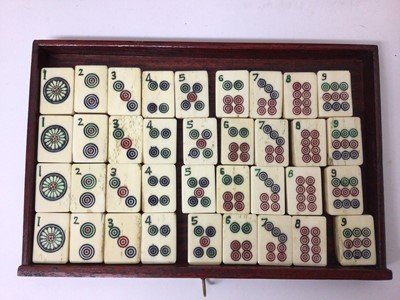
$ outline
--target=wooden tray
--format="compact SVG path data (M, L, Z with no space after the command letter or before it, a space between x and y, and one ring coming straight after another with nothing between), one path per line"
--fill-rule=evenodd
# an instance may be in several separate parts
M392 272L386 268L382 153L380 93L378 50L377 46L365 45L275 44L215 43L161 42L80 41L56 41L33 41L27 138L24 214L22 264L18 269L18 276L79 276L102 277L168 277L191 278L259 278L304 279L349 279L382 280L392 279ZM361 267L340 267L335 257L334 248L332 216L327 216L328 240L328 267L280 267L223 265L217 266L193 266L187 264L187 215L181 214L180 183L178 179L177 186L178 252L177 263L173 265L126 265L80 264L53 265L33 264L32 259L35 189L35 170L37 162L37 145L40 87L40 71L42 67L72 67L86 64L107 65L111 67L135 66L145 70L207 70L209 74L210 106L210 116L215 116L214 102L215 72L222 69L272 70L287 71L349 70L351 73L354 115L361 117L363 136L364 162L362 169L364 202L364 214L370 214L374 216L377 252L377 265ZM177 178L181 178L179 172L182 162L182 150L178 151ZM178 147L182 140L182 121L178 121Z

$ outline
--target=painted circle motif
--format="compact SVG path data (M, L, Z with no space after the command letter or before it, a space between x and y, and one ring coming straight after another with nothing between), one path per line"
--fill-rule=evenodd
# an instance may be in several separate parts
M205 107L205 103L203 101L199 100L195 102L194 106L197 111L202 111Z
M112 188L117 188L119 187L121 183L120 179L116 177L112 177L109 181L109 186Z
M114 82L113 85L113 89L118 92L121 92L124 88L124 83L122 81L118 80Z
M232 224L231 222L230 229L232 233L238 233L240 230L240 226L237 222L233 222Z
M216 248L212 247L210 247L206 250L206 254L209 258L213 258L216 257L217 253L217 252Z
M94 236L96 232L96 228L94 224L90 222L85 222L80 228L80 233L82 237L86 238L90 238Z
M158 234L158 227L155 225L150 225L148 228L148 233L152 236L154 236Z
M97 181L96 177L92 174L86 174L82 177L81 182L81 184L83 188L88 189L88 190L94 188L96 186L97 182Z
M209 207L211 204L211 200L210 198L206 196L207 197L202 197L200 201L200 204L204 207Z
M41 135L41 143L44 149L50 152L59 152L63 150L68 144L69 140L69 136L67 130L63 127L59 125L51 125L44 130Z
M138 157L138 152L135 148L131 148L129 149L128 149L126 154L128 159L134 160L135 159Z
M160 82L159 86L162 91L167 91L169 89L170 85L170 83L168 81L164 80Z
M84 260L89 260L94 257L95 253L95 250L93 246L89 244L85 244L81 246L79 250L79 256Z
M165 103L161 103L159 106L159 111L162 113L167 113L169 110L169 105Z
M83 155L87 158L91 159L96 157L98 155L99 151L99 150L96 144L92 143L89 143L84 146L82 152L83 150Z
M117 227L113 227L109 229L109 236L114 239L118 238L120 236L121 232L119 228Z
M137 252L136 248L132 246L128 246L125 250L125 256L128 258L134 258L136 256Z
M149 245L148 251L149 255L155 257L153 256L157 256L159 252L159 250L157 246L155 245L151 245L150 247Z
M98 75L94 73L90 73L85 76L84 81L85 85L89 88L94 88L98 86L100 82L100 79Z
M100 102L100 101L97 95L93 94L88 94L90 95L85 96L84 101L83 101L86 108L90 109L94 109L97 108Z
M83 130L84 135L88 138L94 138L98 135L99 131L99 129L97 125L93 123L89 123L87 124L86 124Z
M181 92L186 94L187 93L190 91L190 85L186 83L183 83L180 87Z
M49 79L45 84L43 88L43 95L44 97L49 103L54 104L59 104L64 102L68 97L70 93L70 87L68 83L64 78L59 77L56 77Z
M193 251L193 253L194 257L199 258L200 258L204 255L204 251L203 248L199 247L195 247Z
M160 204L163 206L167 206L170 202L170 198L166 195L162 195L159 200Z
M51 173L44 176L39 185L39 189L41 194L43 198L49 201L56 201L60 199L64 196L66 192L68 187L66 179L60 174L58 173Z
M162 225L160 228L160 234L163 236L168 236L170 234L171 230L169 226L170 225Z
M96 200L94 195L92 193L86 192L81 195L79 201L80 205L85 208L89 208L93 206L94 205Z
M251 233L252 229L252 225L249 223L247 222L242 225L242 229L243 233L247 234Z
M128 111L133 112L137 110L138 109L138 105L137 101L133 100L130 100L128 101L126 106L127 106Z
M124 248L128 246L129 244L129 239L125 236L120 236L117 240L117 244L120 248Z
M41 250L48 253L52 253L57 251L61 248L62 248L65 242L65 234L63 229L59 226L55 224L47 224L40 229L37 235L37 243Z
M133 196L128 196L125 200L125 205L130 208L135 207L137 203L137 199Z
M113 137L118 140L122 139L124 136L124 131L122 129L118 128L114 129L113 133Z

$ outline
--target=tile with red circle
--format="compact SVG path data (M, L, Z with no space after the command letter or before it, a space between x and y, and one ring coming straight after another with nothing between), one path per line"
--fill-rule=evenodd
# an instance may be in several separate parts
M142 110L141 107L142 90L141 85L141 75L142 73L140 68L130 68L120 67L116 68L108 68L108 115L141 115Z
M307 72L293 72L291 73L284 73L283 76L284 93L283 116L284 118L289 119L307 118L309 119L318 117L317 93L317 78L315 73Z
M376 246L374 224L373 216L369 215L360 215L358 216L336 216L334 219L334 230L336 257L339 263L343 266L372 265L376 265Z
M251 191L251 212L254 214L264 214L281 215L285 214L285 171L283 167L266 167L252 166L250 171Z
M249 214L224 214L222 222L223 230L223 264L256 264L258 259L258 244L257 234L258 230L257 223L257 215Z
M214 214L188 214L188 263L194 265L216 265L221 264L222 260L222 215L212 213Z
M323 210L322 207L322 190L321 169L318 167L286 167L286 188L287 212L291 215L322 215Z
M106 188L106 212L139 212L141 209L141 205L142 185L137 183L141 181L141 170L140 165L136 164L107 164ZM90 203L88 198L82 203Z
M221 154L220 158L221 164L242 165L252 165L254 161L254 123L253 119L237 118L223 118L221 121Z
M279 71L250 71L250 117L255 118L282 118L283 96L283 90L282 73Z
M352 116L353 114L352 92L351 79L351 75L349 71L345 70L337 70L333 71L329 70L322 70L317 73L318 81L318 101L319 117L339 117Z
M215 79L216 77L215 86L215 114L217 118L230 117L241 117L245 118L249 116L249 72L246 70L221 70L216 72Z
M258 217L258 264L263 265L290 266L293 260L292 255L292 246L293 248L291 221L291 216L278 216L264 215L260 214Z
M327 229L326 218L323 216L292 216L293 251L293 265L298 266L318 266L322 267L327 265Z
M291 121L291 152L292 164L295 166L326 166L327 161L326 132L326 121L323 119L314 119L312 120L296 119Z
M255 146L255 164L258 166L287 166L289 163L289 135L288 120L282 119L278 120L266 119L256 119L254 122L254 128L255 134L254 138Z

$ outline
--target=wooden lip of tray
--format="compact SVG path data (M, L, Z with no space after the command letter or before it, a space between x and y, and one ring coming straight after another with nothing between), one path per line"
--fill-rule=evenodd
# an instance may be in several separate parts
M373 45L286 44L237 43L108 41L39 40L33 42L28 115L23 236L22 264L18 269L18 276L75 276L98 277L166 277L189 278L264 278L287 279L344 279L385 280L392 279L392 272L386 266L383 178L378 47ZM144 70L207 70L209 74L210 104L210 117L215 116L214 104L215 74L216 70L231 69L292 71L347 70L351 71L354 116L359 116L362 122L364 161L362 168L364 203L364 214L370 214L374 216L377 253L377 264L373 266L342 267L337 263L334 252L333 227L332 216L327 216L328 265L324 267L275 267L255 265L235 265L195 266L187 264L187 215L181 214L180 181L177 181L178 255L176 265L142 265L70 264L32 264L32 258L36 167L40 88L40 71L42 67L71 67L84 64L94 64L118 67L136 66ZM182 150L178 147L177 178L180 178L180 167L182 163ZM178 145L182 137L182 122L178 121Z

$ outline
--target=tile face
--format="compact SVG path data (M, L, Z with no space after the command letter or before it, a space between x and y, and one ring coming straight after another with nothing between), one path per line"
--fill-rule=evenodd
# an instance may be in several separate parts
M319 116L322 117L349 116L353 115L352 93L351 80L351 75L349 71L320 71L317 73L318 81L318 96Z
M284 87L283 117L288 119L311 118L316 118L318 115L318 98L317 77L315 73L307 72L296 72L292 73L283 73Z
M256 264L258 256L257 241L257 216L249 214L225 214L223 217L223 264Z
M142 166L142 208L143 212L176 212L176 169L175 165L150 165L146 164Z
M107 167L107 177L106 200L106 208L107 212L139 212L141 207L141 169L139 164L109 164Z
M183 158L184 164L199 165L215 165L218 161L218 153L217 120L214 118L192 118L183 120Z
M222 216L219 214L188 214L188 263L195 265L216 265L221 264L222 260Z
M286 188L287 212L291 215L322 215L322 190L321 169L318 167L288 167L286 170Z
M324 187L325 211L331 215L358 215L363 213L363 195L361 169L357 166L337 166L335 167L326 167L324 170Z
M281 215L285 214L285 171L283 167L264 167L252 166L250 171L251 193L251 213L256 214L274 214Z
M372 215L362 215L360 216L338 216L334 218L334 231L336 256L339 263L343 266L372 265L376 265L376 245L375 238L374 221Z
M322 216L309 216L307 217L293 216L292 219L293 247L293 264L296 266L327 266L327 239L326 218Z
M291 123L291 152L292 162L294 166L326 166L326 152L327 154L326 145L326 122L322 119L316 119L312 120L293 120Z
M254 134L255 146L255 164L258 166L287 166L289 163L289 134L288 121L286 120L257 119L254 124L254 128L255 136Z
M43 116L45 115L39 117L38 152L38 162L72 162L72 116Z
M342 118L329 118L327 121L327 132L328 154L328 165L363 165L363 154L361 124L360 118L356 117L344 117Z
M108 213L105 217L104 251L104 264L136 264L140 263L141 255L141 214L137 213Z
M249 166L217 166L216 175L216 184L217 190L216 194L217 198L217 213L239 213L246 214L250 213L250 185Z
M252 119L239 119L225 118L221 120L221 156L220 158L221 164L235 164L252 165L254 161L254 123Z
M36 170L36 184L35 207L35 212L69 212L71 185L71 164L42 164L38 163Z
M283 96L283 80L282 73L277 71L250 71L250 118L282 118Z
M107 113L108 106L107 102L108 70L107 66L85 65L75 66L75 86L74 109L76 113Z
M50 114L54 115L63 114L73 114L74 86L74 68L42 68L41 73L41 83L40 106L40 114Z
M173 118L175 115L175 106L174 83L174 75L173 71L144 71L142 75L142 115L146 118Z
M108 68L108 115L141 115L141 68L124 68Z
M142 153L143 141L142 143L143 120L141 116L110 116L109 120L108 151L108 158L110 163L142 163Z
M104 228L104 214L98 213L89 214L81 213L83 214L72 213L70 221L70 250L69 261L72 263L103 263L103 250Z
M66 213L37 213L35 217L34 229L33 252L32 259L33 263L63 264L68 262L69 244L69 224L70 214Z
M193 166L183 165L181 171L181 175L182 205L181 205L183 213L210 213L215 212L216 208L215 191L215 166Z
M176 262L177 252L176 215L173 213L156 214L143 213L142 218L142 233L141 256L141 262L144 264L173 264Z
M261 265L265 265L288 266L292 265L293 259L293 255L292 251L293 247L291 217L289 216L281 216L259 215L258 218L258 263Z
M215 77L216 79L215 88L216 117L220 118L225 117L241 117L245 118L249 116L249 72L246 70L224 70L222 71L217 71Z
M71 171L71 204L70 208L71 212L85 212L89 213L98 212L105 212L105 200L106 178L106 164L73 164Z
M175 96L176 114L176 118L203 117L209 117L209 99L208 76L207 71L177 71L175 74Z
M169 164L175 164L177 159L177 123L176 119L143 119L143 159L144 163Z
M74 115L73 144L73 162L107 162L108 157L107 153L108 123L108 115L79 114Z

